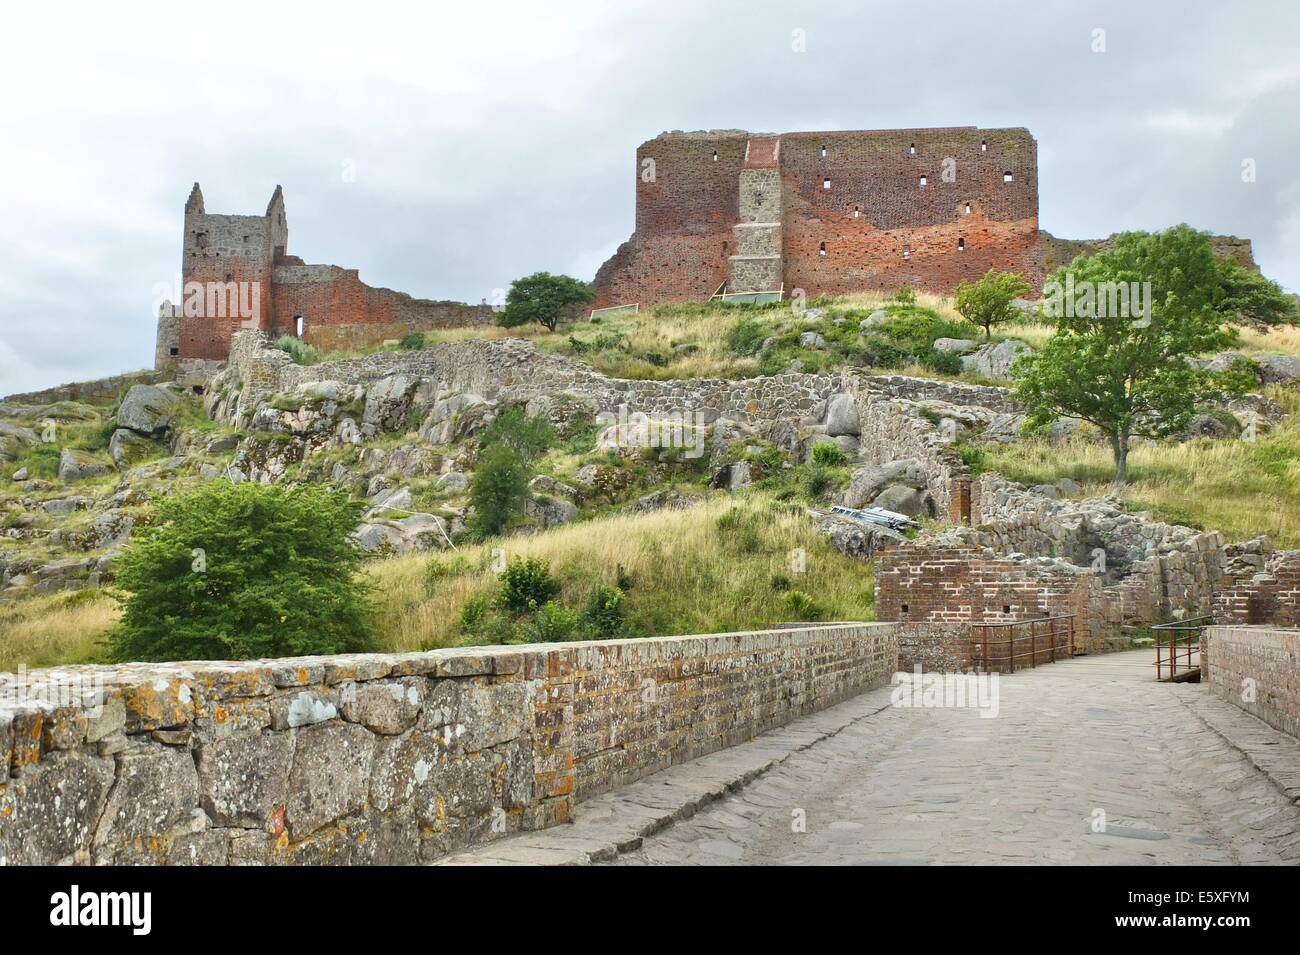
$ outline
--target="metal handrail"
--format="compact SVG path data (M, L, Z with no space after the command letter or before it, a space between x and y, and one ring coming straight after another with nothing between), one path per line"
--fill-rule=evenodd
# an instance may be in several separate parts
M1203 614L1197 616L1156 625L1151 628L1155 634L1155 638L1157 681L1164 679L1163 673L1166 663L1169 669L1168 680L1177 679L1180 656L1185 662L1185 673L1199 669L1199 663L1193 666L1193 657L1200 652L1199 635L1204 626L1213 624L1213 614ZM1163 633L1169 633L1168 645L1163 644L1160 638ZM1179 646L1180 634L1186 634L1185 645ZM1170 652L1168 658L1163 654L1166 649ZM1193 633L1198 638L1193 644Z
M1008 631L1006 640L997 642L1006 645L1005 655L992 657L992 662L1005 666L1007 672L1015 672L1017 660L1027 656L1030 660L1029 666L1037 667L1039 655L1045 652L1050 656L1046 662L1055 662L1059 650L1068 658L1075 654L1075 614L1060 614L1019 620L985 621L972 621L970 625L971 638L970 657L973 664L978 657L981 671L988 671L990 662L989 648L993 631L1004 629ZM1028 629L1029 651L1016 652L1017 629ZM1040 647L1039 637L1046 637L1048 642ZM1064 641L1058 643L1058 637L1066 637ZM976 639L977 631L981 639Z

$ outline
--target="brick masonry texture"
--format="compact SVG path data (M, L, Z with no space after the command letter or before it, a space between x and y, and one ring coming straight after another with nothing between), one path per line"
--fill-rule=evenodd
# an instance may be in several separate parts
M568 821L577 800L742 741L888 681L897 661L894 626L877 624L840 624L732 634L221 663L133 664L0 675L0 863L226 864L416 863L514 831L543 828ZM18 699L19 678L29 690L27 701Z
M901 285L947 293L962 279L976 279L991 267L1021 272L1036 286L1042 279L1042 251L1039 239L1036 142L1025 129L946 128L754 135L738 130L663 134L639 146L636 164L636 229L632 236L600 270L596 276L597 305L707 299L729 276L729 256L737 253L738 225L780 218L778 251L785 290L800 288L809 296L895 289ZM737 270L733 261L730 276L745 283L755 281L756 267Z
M185 206L181 278L187 289L197 282L203 287L242 285L255 290L257 306L252 316L206 308L194 315L183 304L162 308L158 322L155 368L170 369L188 360L221 361L227 357L232 336L240 330L255 329L274 335L297 335L300 318L303 337L328 345L340 339L345 347L357 347L434 328L491 325L494 316L490 306L418 299L390 289L370 287L360 280L358 271L331 265L311 265L287 253L288 230L283 193L278 185L263 216L207 214L202 193L196 182ZM348 334L335 338L327 330L342 327L352 329Z
M1225 625L1210 627L1202 632L1202 676L1215 694L1292 736L1300 737L1300 630L1266 627Z
M1229 585L1215 595L1214 614L1216 622L1227 624L1257 624L1268 623L1281 627L1300 627L1300 551L1288 551L1273 555L1261 573L1243 575L1230 581Z

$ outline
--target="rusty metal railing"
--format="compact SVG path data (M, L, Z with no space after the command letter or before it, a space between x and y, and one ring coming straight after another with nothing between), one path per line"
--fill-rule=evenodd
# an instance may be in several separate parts
M1155 637L1156 659L1154 663L1157 671L1156 676L1158 681L1165 679L1172 681L1178 678L1178 669L1180 662L1184 665L1183 675L1199 670L1200 635L1203 628L1213 624L1213 616L1208 614L1152 626ZM1166 668L1169 675L1163 675Z
M997 669L1001 672L1014 672L1018 667L1033 666L1073 656L1075 651L1075 614L1066 614L1021 620L995 621L973 621L970 625L970 660L972 666L978 665L982 671Z

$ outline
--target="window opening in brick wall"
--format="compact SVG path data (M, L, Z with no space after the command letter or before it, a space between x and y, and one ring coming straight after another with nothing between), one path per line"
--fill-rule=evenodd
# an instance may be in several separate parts
M1013 175L1011 171L1004 171L1003 176L1003 182L1009 183L1013 181Z
M819 244L819 255L824 256L827 254L825 241L824 241Z
M964 252L965 246L964 238L959 238L957 249L960 252Z
M828 176L823 179L823 190L831 190L831 180Z

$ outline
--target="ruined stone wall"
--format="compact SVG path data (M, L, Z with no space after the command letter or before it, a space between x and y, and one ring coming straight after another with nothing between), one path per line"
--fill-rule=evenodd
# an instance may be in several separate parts
M457 302L423 300L389 289L368 286L360 280L358 271L327 265L282 265L275 267L273 294L276 334L297 334L297 317L302 316L303 339L325 350L372 345L390 338L400 338L410 333L448 327L485 326L492 324L495 315L489 305L472 306Z
M159 373L149 370L134 372L81 382L71 383L31 392L13 394L0 398L5 404L40 405L67 401L90 402L112 400L135 384L153 384L163 379Z
M1248 577L1227 582L1222 590L1215 594L1213 611L1216 622L1224 624L1268 624L1279 627L1300 627L1300 551L1286 551L1272 556L1262 572Z
M1079 255L1092 255L1110 246L1114 238L1114 234L1104 239L1065 239L1059 238L1044 230L1039 233L1042 250L1043 276L1049 276L1059 268L1068 265ZM1259 268L1254 259L1251 240L1219 235L1212 238L1214 254L1221 258L1228 258L1250 271L1258 272Z
M955 482L968 476L968 469L936 426L893 395L907 387L904 382L920 381L899 376L875 377L851 371L844 374L844 390L854 397L859 419L861 454L866 463L880 465L903 459L915 459L927 474L927 488L940 514L948 512Z
M893 626L845 624L719 635L221 663L136 664L0 675L0 863L414 864L511 832L568 821L577 800L756 735L887 681L897 662Z
M265 336L250 333L238 336L229 362L242 378L241 407L250 407L256 396L295 390L310 381L335 381L368 384L394 376L431 379L449 391L476 393L486 398L514 402L565 393L579 396L599 413L617 414L619 406L647 414L702 413L707 424L720 417L759 427L780 441L780 428L807 416L816 417L827 399L844 387L840 376L791 374L740 380L706 379L656 381L610 378L568 358L539 354L532 342L519 339L480 339L444 343L420 350L376 353L358 358L298 367L282 352L267 347Z
M1202 631L1202 678L1215 694L1292 736L1300 737L1300 630L1253 626L1214 626Z

